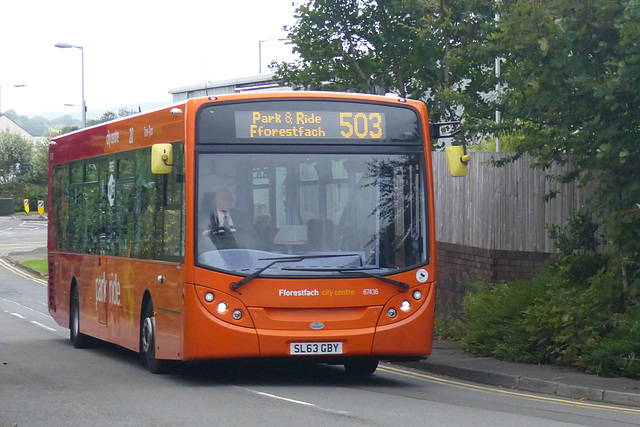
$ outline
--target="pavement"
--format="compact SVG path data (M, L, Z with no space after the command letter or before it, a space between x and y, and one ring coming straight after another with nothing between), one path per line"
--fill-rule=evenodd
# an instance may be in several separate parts
M456 341L435 341L432 354L428 359L413 363L403 363L402 365L420 370L478 383L580 400L585 400L618 405L640 407L640 380L625 378L604 377L587 373L571 368L508 362L488 357L479 357L462 350Z
M507 362L487 357L479 357L462 350L456 341L434 341L432 354L428 359L411 363L401 363L401 365L423 371L478 383L580 400L585 400L617 405L640 407L640 380L606 377L586 373L571 368ZM28 259L45 259L47 255L46 246L34 250L9 253L6 257L15 264Z

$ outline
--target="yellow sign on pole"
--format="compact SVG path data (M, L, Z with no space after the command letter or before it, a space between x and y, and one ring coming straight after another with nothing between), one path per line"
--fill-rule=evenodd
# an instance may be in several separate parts
M38 200L37 207L38 205L38 212L41 218L43 216L44 210L44 201L42 200Z
M27 215L29 214L30 207L29 204L29 199L24 199L24 209Z

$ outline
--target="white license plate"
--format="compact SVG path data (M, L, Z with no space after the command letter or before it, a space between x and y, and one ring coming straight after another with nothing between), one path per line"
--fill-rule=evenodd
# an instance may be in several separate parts
M343 342L299 342L297 343L290 343L290 355L318 355L343 354Z

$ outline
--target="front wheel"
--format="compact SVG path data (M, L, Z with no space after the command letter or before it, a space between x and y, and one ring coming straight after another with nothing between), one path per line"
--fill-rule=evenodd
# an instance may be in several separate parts
M147 366L150 372L157 374L169 373L172 369L173 365L172 361L156 359L155 355L156 345L156 325L154 311L152 302L150 300L145 308L141 323L140 334L140 355L142 364Z

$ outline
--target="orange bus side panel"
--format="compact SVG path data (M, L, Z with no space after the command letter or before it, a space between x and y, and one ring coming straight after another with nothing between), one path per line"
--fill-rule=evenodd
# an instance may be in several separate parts
M157 315L156 322L158 348L156 354L158 358L179 359L182 346L182 307L183 271L178 264L153 261L136 261L123 258L109 258L105 256L50 253L49 258L54 262L54 297L57 309L51 314L58 324L69 328L70 296L71 287L74 280L77 285L80 309L80 331L85 334L135 351L139 351L140 317L144 292L149 289ZM158 275L165 276L162 284L158 282Z
M182 345L181 335L182 327L182 299L184 278L183 269L179 264L155 261L142 261L123 258L108 258L108 274L110 290L114 285L118 295L111 295L111 289L109 297L116 299L109 304L108 328L109 332L109 341L135 351L139 351L139 336L142 305L145 290L149 290L156 315L156 356L160 359L179 359ZM158 280L159 275L163 277L162 284Z
M54 262L54 272L56 310L54 318L61 326L69 327L70 301L72 283L75 281L78 290L80 314L80 332L103 340L107 340L107 331L105 326L98 323L100 307L96 298L96 279L101 278L104 272L104 258L96 255L85 255L50 253L48 258Z

